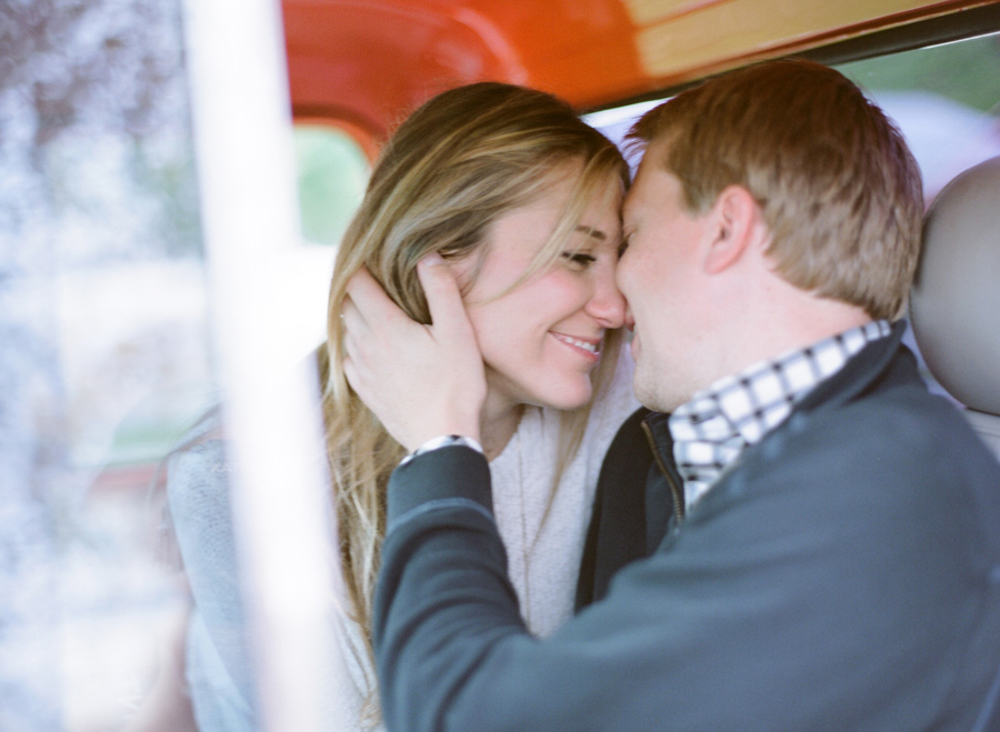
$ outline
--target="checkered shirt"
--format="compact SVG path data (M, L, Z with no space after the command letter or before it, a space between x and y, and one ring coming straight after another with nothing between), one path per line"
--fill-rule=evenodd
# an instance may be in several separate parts
M800 350L791 351L772 360L756 363L735 375L722 378L676 409L669 419L669 428L674 441L674 455L678 469L684 480L685 506L688 510L708 491L726 468L734 463L744 449L760 440L789 416L794 405L821 382L841 370L848 360L870 342L890 334L890 324L883 319L848 330Z

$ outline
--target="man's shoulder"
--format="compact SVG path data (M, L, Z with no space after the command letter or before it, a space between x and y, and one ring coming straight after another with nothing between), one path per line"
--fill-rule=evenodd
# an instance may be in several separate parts
M811 519L822 525L833 515L853 515L852 523L866 532L890 533L904 523L956 534L974 532L980 535L990 523L1000 522L1000 465L955 407L944 398L927 393L926 389L905 385L899 388L875 390L832 408L793 413L789 419L759 444L747 450L729 478L729 494L757 498L766 509L757 513L767 516L777 511L807 524Z
M827 458L861 469L870 461L915 464L935 464L949 461L990 457L988 451L958 409L946 399L929 393L923 385L904 384L893 388L876 389L828 409L821 408L804 412L793 412L788 421L764 441L764 456L773 459L780 456L789 462ZM988 463L1000 469L994 459Z

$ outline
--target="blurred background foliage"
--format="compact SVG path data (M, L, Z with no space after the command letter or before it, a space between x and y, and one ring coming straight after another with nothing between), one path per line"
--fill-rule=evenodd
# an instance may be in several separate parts
M372 168L360 145L344 131L329 125L302 123L295 125L295 148L298 166L299 197L303 236L306 242L337 246L362 198Z
M843 73L863 87L874 90L921 90L931 92L996 116L1000 113L1000 35L989 35L932 47L849 63L837 66Z

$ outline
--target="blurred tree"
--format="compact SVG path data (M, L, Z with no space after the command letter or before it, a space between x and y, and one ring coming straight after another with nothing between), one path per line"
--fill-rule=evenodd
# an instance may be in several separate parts
M11 732L66 729L63 654L66 597L72 590L65 564L70 544L80 536L75 502L87 485L71 456L71 392L62 313L67 309L58 280L68 272L98 268L111 262L201 256L178 4L161 0L0 0L0 730ZM96 340L97 324L88 324L82 337Z

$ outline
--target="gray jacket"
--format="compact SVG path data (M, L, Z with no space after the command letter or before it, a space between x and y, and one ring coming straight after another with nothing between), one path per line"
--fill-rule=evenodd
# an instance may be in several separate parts
M505 571L506 558L492 518L488 467L481 455L462 447L445 448L419 457L395 471L389 486L389 522L375 616L375 646L385 716L390 730L546 730L799 730L841 732L845 730L991 730L1000 676L1000 466L947 401L928 394L897 328L893 336L871 344L804 400L784 423L746 452L682 521L662 511L664 526L647 526L644 534L661 537L652 556L634 561L615 576L605 597L587 607L551 639L539 641L526 634Z

